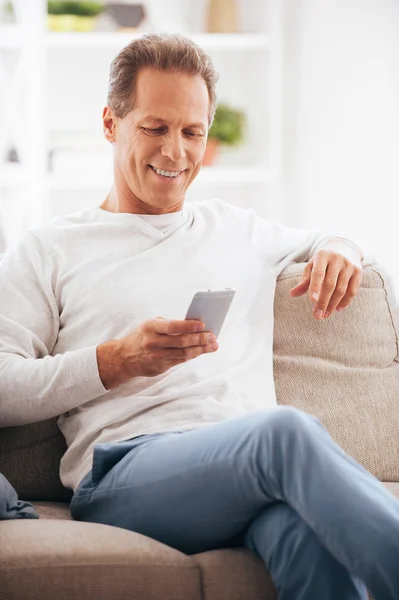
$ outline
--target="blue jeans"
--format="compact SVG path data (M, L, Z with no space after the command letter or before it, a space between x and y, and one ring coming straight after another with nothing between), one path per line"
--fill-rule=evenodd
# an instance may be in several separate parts
M141 436L128 441L95 445L92 469L80 484L71 501L71 514L74 519L109 524L141 533L188 554L238 545L248 548L262 558L273 578L281 600L365 600L367 586L377 600L399 600L399 501L373 476L344 452L333 440L315 417L291 407L276 407L190 431Z

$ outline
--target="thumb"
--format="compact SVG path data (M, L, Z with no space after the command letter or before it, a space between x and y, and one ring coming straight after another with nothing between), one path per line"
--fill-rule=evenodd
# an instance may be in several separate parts
M310 261L305 268L303 272L302 277L298 284L290 290L290 295L294 297L300 296L307 292L309 288L312 268L313 265Z

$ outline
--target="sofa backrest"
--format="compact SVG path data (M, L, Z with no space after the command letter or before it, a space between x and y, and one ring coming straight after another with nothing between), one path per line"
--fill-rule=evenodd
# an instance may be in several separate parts
M312 317L311 304L307 295L293 299L288 292L300 279L305 264L291 265L278 278L275 298L274 365L277 398L279 403L293 405L318 416L333 437L354 457L382 480L399 481L399 379L397 309L389 278L377 264L364 264L364 275L359 294L350 307L321 323ZM65 501L70 499L71 491L64 488L59 480L59 463L67 447L54 419L24 426L0 429L0 470L9 480L23 499Z

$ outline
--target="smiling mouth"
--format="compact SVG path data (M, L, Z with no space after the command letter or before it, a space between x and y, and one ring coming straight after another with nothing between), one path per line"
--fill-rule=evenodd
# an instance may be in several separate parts
M184 171L185 170L179 171L172 171L160 169L157 168L152 165L148 165L156 174L165 179L174 180L172 179L177 179Z

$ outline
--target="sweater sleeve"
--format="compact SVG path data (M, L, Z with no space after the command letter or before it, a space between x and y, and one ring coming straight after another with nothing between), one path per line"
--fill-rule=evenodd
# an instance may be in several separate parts
M244 230L253 245L261 254L266 259L266 263L271 273L276 276L291 263L309 261L317 250L325 245L328 240L338 238L346 240L352 244L354 242L338 231L328 231L313 229L300 229L287 227L283 225L274 223L262 218L253 209L244 209L233 207L238 226Z
M59 327L59 313L53 290L53 272L52 265L42 244L33 232L26 232L21 240L0 262L0 426L15 426L48 419L68 411L107 392L99 376L95 346L51 356L58 335Z

